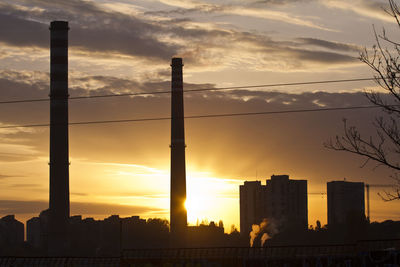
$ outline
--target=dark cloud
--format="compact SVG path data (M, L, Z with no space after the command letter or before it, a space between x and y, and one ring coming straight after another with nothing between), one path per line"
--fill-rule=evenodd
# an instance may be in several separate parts
M263 7L276 6L280 6L295 3L300 3L315 2L319 0L258 0L248 3L248 5L255 7Z
M358 52L362 49L361 48L355 45L342 43L334 42L329 41L320 39L312 38L298 38L299 41L305 44L318 46L324 48L341 51L352 52Z
M7 75L1 75L5 73L0 73L0 99L5 100L41 99L48 98L49 91L49 87L44 85L46 81L41 79L35 82L30 83L26 83L27 80L31 80L30 76L20 72L7 72ZM48 113L49 109L47 102L35 102L37 103L14 104L4 104L0 105L0 120L4 124L11 125L15 124L14 118L18 118L18 124L22 124L43 123L48 122L49 117ZM8 158L13 158L26 157L27 155L10 154L0 153L0 158L4 160ZM29 112L26 110L34 110L34 112ZM9 135L13 135L12 131Z
M32 155L13 153L6 153L0 152L0 162L8 163L15 162L31 161L32 160L37 159L37 157L36 155Z
M140 198L157 199L164 198L168 198L168 195L166 194L142 194L144 193L139 191L141 190L136 190L138 191L125 192L121 192L117 194L112 194L112 196L124 196Z
M265 56L265 64L271 61L276 61L278 56L280 62L288 62L292 67L300 68L305 66L304 61L320 62L324 64L335 63L348 63L353 61L349 55L308 49L298 49L299 44L303 46L316 46L344 52L355 52L351 45L335 43L323 40L308 38L299 39L295 42L279 42L261 34L219 28L207 29L199 27L188 27L192 20L185 18L181 19L169 18L160 22L141 17L103 10L91 2L75 0L70 2L60 1L50 2L49 1L23 1L26 6L40 6L43 10L34 9L27 11L21 10L12 5L0 5L0 22L4 25L11 25L11 27L3 27L0 31L0 41L13 45L48 47L48 24L51 20L63 18L70 21L70 45L87 51L126 54L166 62L173 56L177 55L184 56L186 62L199 66L206 66L220 64L217 59L229 60L229 53L236 53L235 43L248 43L246 53L263 52ZM198 9L217 11L221 8L229 8L229 6L200 5ZM166 37L170 41L161 41Z
M100 215L115 214L127 214L134 215L141 214L152 211L160 211L164 210L159 208L153 207L138 206L130 205L107 204L97 203L89 203L71 202L71 214L96 214Z
M337 43L311 38L297 38L297 40L301 42L291 41L276 41L266 36L260 36L247 32L242 32L241 34L236 36L237 41L242 40L251 43L255 45L255 50L262 51L266 56L265 60L268 62L270 57L273 55L277 56L280 55L279 61L288 63L290 65L294 65L296 69L301 69L307 62L317 62L323 64L341 63L343 64L355 62L359 60L352 54L349 55L345 53L331 52L322 50L310 49L303 49L304 45L314 45L318 44L320 47L349 52L354 52L357 50L350 50L351 45Z
M22 72L7 70L3 70L5 71L0 71L0 86L1 94L0 96L2 100L11 100L31 99L44 98L48 97L48 93L50 80L48 73L40 72Z
M95 4L85 1L72 1L72 3L63 1L56 1L52 2L44 1L33 1L28 4L37 4L46 9L43 11L22 11L11 5L0 5L0 22L11 27L3 27L0 31L1 37L0 41L13 45L24 46L36 46L47 48L49 43L49 32L48 28L50 20L59 20L63 18L70 21L70 31L69 35L70 45L94 52L115 52L130 55L162 59L166 60L177 53L178 45L173 46L157 40L155 33L161 30L160 26L154 25L141 19L115 12L115 13L106 12L96 7ZM33 17L41 22L34 21L29 18Z
M61 15L63 11L68 13L64 13L64 17L69 16L74 13L77 14L74 16L78 17L80 13L81 14L89 15L98 12L105 12L98 8L92 1L72 0L68 1L56 0L47 1L49 0L22 0L18 2L24 3L29 6L34 7L40 6L41 7L45 7L52 10L54 12L58 11ZM52 18L55 19L57 18Z
M373 181L378 177L387 177L381 170L372 172L369 168L359 169L363 161L357 157L327 150L321 143L342 132L342 118L347 117L349 123L358 126L363 134L374 135L371 125L371 119L380 114L379 109L366 109L364 110L353 110L305 113L278 114L217 118L189 119L185 121L188 150L188 164L204 170L211 170L218 176L244 178L258 169L266 175L283 172L309 179L313 183L326 179L335 179L342 177L368 177ZM84 158L96 162L138 164L148 166L164 166L169 159L170 127L168 120L136 123L70 126L70 150L72 158ZM313 92L289 93L278 91L235 90L231 91L185 93L185 112L186 116L246 112L277 111L370 105L362 92L346 93L332 93L317 91ZM139 97L120 97L70 101L70 121L83 121L165 117L170 116L170 99L168 94L158 94L153 96ZM0 119L9 123L18 124L25 120L34 120L39 113L47 118L42 120L48 123L48 101L42 105L44 110L28 105L0 106L1 113L9 115ZM91 91L92 94L112 92L115 87L122 85L129 87L130 80L99 76L85 77L105 84L100 89ZM48 155L48 133L25 134L26 142L44 155ZM166 81L143 83L133 80L132 84L140 91L161 90L170 90L170 84ZM79 88L78 83L72 92L79 94L87 92L85 88ZM210 85L188 85L187 88L210 87ZM41 90L39 86L32 85L32 90ZM325 86L318 86L322 91Z
M90 194L82 193L74 192L70 192L70 195L81 196L87 196Z
M70 43L72 47L74 46L89 50L92 52L99 52L107 51L120 53L130 55L162 59L166 61L178 52L179 45L174 46L158 41L154 38L145 35L145 33L138 30L132 30L132 26L136 29L141 29L139 24L134 26L135 22L133 22L128 24L129 23L119 25L122 29L116 29L113 27L108 27L106 26L93 29L91 28L76 28L70 32Z
M247 103L246 98L252 101L258 101L266 107L287 107L287 103L297 107L313 107L318 106L315 101L328 107L366 104L367 102L362 92L350 93L305 92L298 94L292 94L275 91L243 90L222 91L207 93L198 92L188 93L184 96L191 102L196 101L204 103L223 100L241 103ZM81 76L74 78L74 85L70 90L71 96L99 95L116 93L149 92L168 92L170 88L170 81L146 82L108 76ZM145 107L147 102L156 101L163 102L160 108L152 110L153 115L162 113L156 111L165 108L169 113L169 94L156 94L151 96L121 97L85 100L70 100L72 119L76 113L86 118L85 114L106 114L117 117L121 112L112 108L116 104L128 114L136 114L141 107ZM0 75L0 99L21 99L21 95L25 99L46 98L48 93L48 88L44 88L48 75L37 75L42 79L37 79L27 85L24 80L31 75L25 72L14 72L8 71L6 75ZM0 118L3 123L14 124L30 122L45 123L48 118L48 101L21 105L0 105L3 110L0 114L9 114ZM196 84L184 83L186 90L209 88L213 88L214 84ZM87 84L96 84L98 88L92 88ZM338 55L328 53L328 58ZM137 101L137 106L129 104ZM43 118L39 121L33 121L38 118ZM105 111L99 113L98 108ZM144 108L147 113L152 111ZM191 110L190 106L186 107Z
M73 86L70 86L71 97L80 96L90 96L107 95L111 93L136 93L169 92L171 88L171 84L169 80L170 72L158 74L159 77L168 76L167 80L157 81L157 79L154 81L141 81L111 76L102 76L102 75L78 77L73 77ZM215 84L209 84L205 83L201 84L184 83L185 89L189 90L205 88L214 88ZM97 88L93 88L93 84L97 84Z
M314 100L322 101L327 106L333 106L337 105L344 106L352 104L358 105L367 103L365 98L362 92L348 93L306 92L298 94L293 94L275 91L269 91L251 90L239 89L241 90L219 91L209 93L199 92L188 93L184 96L189 100L193 99L203 102L225 99L240 102L247 102L242 99L249 98L253 101L262 101L266 105L270 105L276 103L280 105L284 102L291 101L293 105L300 105L306 107L315 106ZM170 88L170 80L164 81L144 82L110 76L83 76L73 77L74 85L70 90L71 96L99 95L116 93L153 92L169 92ZM46 98L48 94L48 87L45 85L49 76L43 73L43 75L37 74L39 78L30 82L29 84L25 83L25 78L33 75L29 72L23 72L9 71L5 74L0 72L0 98L14 100L21 99L29 99ZM8 105L1 105L0 108L5 109L0 114L10 114L0 118L2 122L11 123L15 123L15 118L20 116L27 120L31 119L30 123L36 115L29 111L35 110L39 117L45 118L48 117L48 108L49 102L40 102L40 104ZM129 107L134 109L137 107L128 105L131 101L144 102L160 99L168 104L169 98L169 94L155 94L147 100L148 96L136 96L133 101L131 97L124 97L106 98L99 103L99 99L83 100L70 100L70 105L79 108L103 105L113 105L118 102ZM184 83L185 90L210 88L214 88L214 84L196 84ZM106 109L106 113L113 113L114 109ZM328 58L333 57L338 55L327 53ZM97 88L92 88L89 84L95 84ZM334 101L338 98L343 98L339 101ZM73 115L77 111L71 110ZM11 113L5 110L13 111Z
M44 186L40 184L28 183L21 183L19 184L13 184L9 185L9 187L18 188L36 188Z
M5 27L0 27L0 41L13 45L18 46L36 46L45 48L49 47L49 39L48 26L41 23L24 19L19 18L8 14L2 13L5 11L0 9L0 21L1 25L8 25Z
M16 176L4 175L0 174L0 180L4 179L9 178L15 177Z
M259 4L283 4L292 3L303 2L307 2L316 1L314 0L259 0L254 2L254 3Z
M310 2L316 0L262 0L258 1L237 1L233 3L219 4L215 4L203 2L198 2L195 7L187 8L174 8L166 10L150 11L144 14L151 15L163 16L180 15L186 15L184 16L190 15L193 13L204 13L208 14L213 13L222 13L220 12L228 11L232 8L258 8L262 7L263 8L273 6L280 6L293 3L304 2Z
M364 1L361 1L362 6L371 11L374 12L387 15L386 12L390 10L389 1L382 0L374 1L362 0Z
M109 204L97 203L93 203L71 202L71 215L76 214L104 215L119 214L128 214L135 215L144 213L152 211L162 211L162 209L154 208L150 207L127 205ZM36 200L29 201L7 200L0 200L0 214L35 214L39 215L40 212L48 208L48 202L44 201L34 201Z
M189 15L187 14L202 12L203 10L199 8L174 8L176 9L164 10L152 11L148 11L143 14L147 15L164 16L177 15ZM187 19L185 19L185 21L190 21Z
M227 9L229 9L229 5L216 5L208 3L206 3L208 4L202 3L193 8L177 8L166 10L153 11L149 11L144 14L149 15L164 16L177 15L189 15L193 13L204 13L209 14L211 13L222 12Z
M327 107L344 107L365 105L369 103L365 97L363 92L347 93L331 93L319 91L315 92L305 92L297 94L280 92L278 91L258 91L240 90L236 90L228 93L232 99L242 99L249 98L249 101L258 101L267 102L269 107L276 108L288 107L293 108L314 108L323 105ZM284 103L291 103L289 105Z
M322 63L344 63L359 62L358 58L351 56L348 55L331 52L321 51L313 51L301 49L295 49L291 50L292 55L293 53L300 60L310 61Z
M0 200L0 214L16 214L31 213L35 213L39 214L39 212L48 208L48 203L44 201L28 201L6 200Z

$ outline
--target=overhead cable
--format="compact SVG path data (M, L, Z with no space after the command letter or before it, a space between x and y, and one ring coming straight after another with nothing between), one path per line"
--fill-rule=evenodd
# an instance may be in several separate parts
M184 90L184 93L200 92L213 91L223 91L244 89L261 88L275 87L286 86L311 85L316 84L320 84L339 83L350 82L369 81L377 79L375 78L355 78L353 79L330 80L301 82L285 83L262 84L256 85L235 86L229 87L215 87L203 88ZM170 94L172 91L154 91L152 92L135 92L131 93L111 94L96 95L82 96L69 97L69 100L89 99L114 97L135 96L155 95L160 94ZM0 104L11 104L22 103L39 102L50 101L50 98L42 98L40 99L32 99L12 100L8 100L0 101Z
M329 108L307 109L275 111L248 112L236 113L214 114L184 116L186 117L183 118L188 119L213 118L242 116L261 115L287 114L296 113L319 112L328 111L353 110L379 108L379 106L353 106L351 107L337 107ZM122 123L138 122L153 121L157 121L170 120L172 117L156 117L154 118L144 118L132 119L110 120L88 121L77 122L73 122L67 123L70 125L86 125L99 124ZM12 125L0 126L0 129L15 128L40 127L46 127L51 125L47 123L45 124L36 124L16 125Z

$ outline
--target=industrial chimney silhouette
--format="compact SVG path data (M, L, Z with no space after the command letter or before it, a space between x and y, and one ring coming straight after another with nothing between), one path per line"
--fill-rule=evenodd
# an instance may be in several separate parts
M48 250L50 255L57 255L65 251L67 244L68 221L70 213L69 186L69 159L68 136L68 36L68 22L64 21L52 21L50 25L50 109L50 183L49 216L48 239Z
M171 102L171 173L170 212L171 246L180 247L185 246L186 240L187 216L187 212L185 207L186 195L186 181L185 158L185 151L184 120L183 93L182 58L172 58L171 66L172 68L172 74L171 89L172 93Z

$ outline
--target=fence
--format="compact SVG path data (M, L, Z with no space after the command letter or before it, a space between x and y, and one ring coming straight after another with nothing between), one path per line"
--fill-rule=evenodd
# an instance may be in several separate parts
M400 238L391 240L371 240L359 241L354 244L320 245L306 246L273 246L261 248L237 247L205 248L145 249L124 250L120 257L110 257L106 258L90 257L0 257L0 267L43 267L50 266L59 267L84 267L88 266L105 267L114 267L119 266L123 267L180 266L212 267L223 266L236 267L245 266L300 266L304 267L339 266L349 267L354 266L400 266Z

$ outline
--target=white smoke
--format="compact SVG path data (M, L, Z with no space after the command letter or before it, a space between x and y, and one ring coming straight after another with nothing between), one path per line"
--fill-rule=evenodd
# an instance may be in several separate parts
M267 233L263 233L262 237L261 238L261 247L263 247L266 240L270 239L270 237Z
M261 246L264 246L265 242L269 239L274 235L278 233L278 231L276 225L273 220L267 220L265 217L262 222L259 225L255 224L252 225L252 230L249 235L250 237L250 247L253 247L255 241L257 237L261 235Z
M258 235L260 231L260 226L256 224L253 224L252 227L252 231L250 233L250 247L253 247L253 244L255 239Z

